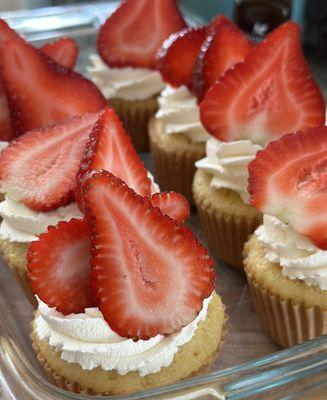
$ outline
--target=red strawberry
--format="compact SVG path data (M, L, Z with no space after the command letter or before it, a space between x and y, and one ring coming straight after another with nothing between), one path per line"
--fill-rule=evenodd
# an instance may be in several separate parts
M146 199L138 195L122 181L106 171L100 171L90 176L85 185L86 216L90 226L91 242L92 286L96 290L99 308L112 329L122 336L144 339L160 334L170 334L191 322L201 310L203 299L209 296L214 289L215 274L213 268L213 262L191 231L163 214Z
M155 56L158 49L166 38L172 33L179 31L187 25L179 11L175 0L124 0L114 13L109 17L100 29L98 39L98 49L99 53L103 59L108 65L118 67L129 66L149 68L155 68L156 62Z
M224 75L227 70L231 68L236 64L243 61L247 55L254 47L254 46L238 28L232 23L222 22L216 28L214 34L210 33L206 40L206 44L201 47L201 51L198 58L194 75L194 79L196 80L197 92L200 98L202 98L206 91L220 78Z
M176 192L171 191L169 192L156 193L147 197L149 199L153 207L158 207L162 213L168 215L169 217L182 223L189 217L190 213L190 207L188 202L186 198L181 194Z
M75 116L56 125L45 127L39 130L29 132L12 142L10 146L3 151L0 158L0 177L1 191L6 192L14 199L22 201L27 206L36 211L48 211L67 204L74 199L73 195L76 184L76 175L90 134L99 114L93 113L81 117Z
M84 210L84 204L81 188L84 176L89 172L95 169L99 170L102 169L109 171L126 182L129 187L133 188L136 192L142 196L151 194L151 181L148 177L148 173L133 146L130 138L125 131L119 119L112 108L106 107L102 115L99 119L89 139L77 178L78 185L75 197L81 209Z
M41 51L46 54L59 64L60 64L67 68L73 69L76 63L78 55L78 48L77 44L75 40L71 38L61 38L54 42L45 44L41 47Z
M278 140L270 143L265 150L258 152L256 157L249 165L249 184L250 202L262 212L273 215L293 226L295 230L311 239L315 244L323 249L327 250L327 127L320 127L285 135Z
M200 107L202 123L209 132L220 140L229 141L244 138L249 138L254 142L263 144L288 132L315 126L324 125L325 117L325 107L322 95L318 87L310 75L309 67L303 56L301 49L300 34L298 25L292 22L287 22L274 31L247 56L244 62L238 64L208 90Z
M38 297L50 307L56 307L58 311L66 315L73 313L79 313L84 312L85 308L96 306L96 302L90 284L90 240L88 232L88 226L85 220L72 219L68 222L61 222L55 227L50 226L47 232L40 235L38 241L35 241L30 244L27 257L28 261L28 274L30 281L31 288Z
M70 116L99 111L105 106L106 101L93 83L79 74L61 66L42 54L42 52L34 48L25 42L21 40L7 42L3 50L3 76L9 98L12 118L18 134L30 130L58 122Z
M202 43L205 38L206 32L206 27L197 27L195 28L186 28L179 32L173 34L166 39L157 54L157 68L160 72L164 80L171 84L173 86L187 85L192 90L192 80L195 63Z

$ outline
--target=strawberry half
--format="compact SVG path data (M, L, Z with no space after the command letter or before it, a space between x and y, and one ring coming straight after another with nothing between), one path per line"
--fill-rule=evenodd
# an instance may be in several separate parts
M93 83L74 71L64 68L22 40L16 41L8 41L3 49L3 75L9 100L11 115L17 134L61 121L68 117L98 111L106 105L105 99Z
M78 48L77 44L75 40L71 38L61 38L56 41L51 43L48 43L42 46L41 49L42 52L50 57L59 64L60 64L67 68L73 69L76 63L78 55Z
M47 232L40 235L38 241L35 241L30 244L27 257L28 261L28 272L31 288L38 297L50 307L56 307L56 310L66 315L84 312L85 308L97 306L91 287L90 280L90 240L88 232L88 224L83 220L73 219L68 222L61 222L55 227L50 226Z
M249 183L250 203L265 213L273 215L293 226L295 230L311 239L320 248L327 250L327 126L285 135L278 140L270 143L265 150L258 152L256 157L249 165Z
M190 213L190 207L187 199L181 194L176 192L171 191L167 192L156 193L147 197L149 199L153 207L158 207L162 213L179 222L182 223L189 217Z
M196 83L198 96L202 98L206 91L231 68L236 64L243 61L247 55L254 47L239 28L231 22L228 23L223 20L219 25L216 21L215 29L211 29L206 39L206 43L201 48L197 61L194 76Z
M7 193L11 198L22 202L31 209L38 211L48 211L67 204L74 199L74 191L76 184L76 175L91 131L99 116L97 112L80 117L76 116L64 121L59 124L26 133L14 141L0 155L0 181L1 191Z
M208 297L214 289L215 273L213 267L213 262L191 231L170 218L162 214L157 207L152 207L150 201L138 195L122 181L106 171L100 171L91 175L85 183L86 216L90 226L91 240L92 287L96 290L99 308L112 329L122 336L138 339L147 339L158 334L171 334L195 319L202 307L204 298Z
M164 80L173 86L187 85L191 91L192 89L192 80L195 63L202 43L206 35L206 27L197 27L195 28L187 28L179 32L172 34L169 38L165 40L162 46L157 53L157 68L160 72Z
M97 43L99 53L104 61L110 66L118 67L129 66L148 68L155 68L156 62L155 56L158 49L169 35L186 27L186 24L178 8L175 0L124 0L114 13L109 17L100 29Z
M311 77L308 65L302 54L299 26L292 22L287 22L268 35L267 40L261 43L249 53L244 62L238 64L208 90L200 106L201 118L206 129L219 140L230 141L248 137L255 143L264 144L288 132L323 125L325 120L325 107L323 97L317 85Z
M75 197L82 211L84 208L84 204L82 192L83 179L85 175L94 170L104 169L112 173L126 182L126 184L142 196L151 195L151 181L148 177L148 173L133 146L130 138L125 131L119 119L112 108L106 107L94 128L87 144L83 159L77 177L78 186Z

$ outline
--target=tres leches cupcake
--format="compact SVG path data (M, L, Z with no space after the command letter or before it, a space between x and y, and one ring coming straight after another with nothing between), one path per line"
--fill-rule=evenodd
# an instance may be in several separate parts
M164 85L159 73L155 68L156 64L155 55L157 50L169 35L185 27L185 22L174 0L157 1L147 0L140 2L136 0L124 0L114 13L109 17L100 29L97 42L99 55L92 55L89 71L92 80L100 89L111 106L115 108L137 151L142 152L149 151L148 136L148 121L155 113L158 107L157 97ZM160 14L160 20L156 16Z
M247 192L248 164L255 156L256 152L273 139L285 133L310 127L324 125L325 117L325 106L321 92L311 77L307 63L302 55L299 28L294 22L288 22L275 30L247 56L243 62L238 64L208 90L200 106L202 122L213 137L207 142L206 157L196 163L197 169L193 185L193 193L208 245L215 255L231 266L237 268L243 268L242 257L243 246L248 237L262 221L262 213L249 204L249 196Z
M200 120L198 101L210 85L236 63L242 60L252 47L235 25L225 17L220 16L214 19L208 27L187 28L169 37L158 52L158 68L167 84L159 97L159 109L149 126L150 141L156 178L162 188L175 190L187 197L189 201L193 203L192 188L193 179L196 169L194 163L205 156L205 143L210 137ZM213 43L218 31L222 32L223 43L219 44L217 52L217 43ZM229 50L225 52L226 46L232 47L235 40L240 43L235 54ZM208 50L211 44L213 51Z
M263 223L255 232L245 246L245 256L244 265L256 312L267 334L275 341L284 347L288 347L327 333L327 174L326 170L327 160L327 127L320 127L285 135L278 140L269 144L265 150L259 152L249 166L249 183L250 203L264 213Z
M38 358L60 387L79 393L115 395L136 392L176 382L194 375L210 365L215 358L222 342L225 330L224 306L214 289L215 275L212 260L190 230L174 220L164 215L146 199L138 195L119 179L106 171L94 171L83 179L83 189L86 220L73 220L53 226L29 247L28 266L31 285L40 301L33 324L32 339Z

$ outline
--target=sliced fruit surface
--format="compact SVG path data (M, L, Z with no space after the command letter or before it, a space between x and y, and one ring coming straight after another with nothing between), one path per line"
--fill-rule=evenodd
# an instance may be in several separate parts
M6 193L14 200L21 201L30 208L37 211L48 211L67 204L73 200L76 183L76 176L90 134L99 116L99 113L93 113L78 117L72 117L56 125L48 126L38 130L26 133L14 141L0 155L0 183L1 191Z
M148 196L148 198L151 202L152 206L157 207L161 210L162 213L168 215L169 217L182 223L189 217L190 213L190 207L187 199L181 194L176 192L171 191L167 192L156 193L152 195Z
M108 171L125 181L127 185L133 189L142 196L151 195L151 188L152 184L147 171L134 148L129 135L125 131L122 124L112 108L106 107L103 112L94 128L87 144L83 159L77 177L78 184L76 195L76 199L81 209L84 209L81 187L84 176L93 170L99 170L103 169Z
M193 72L196 60L207 31L205 27L197 27L195 28L186 28L179 32L172 34L169 38L165 40L162 46L157 53L157 68L160 72L164 80L173 86L177 87L183 85L187 85L191 91L192 87Z
M38 241L32 242L29 248L27 257L28 261L28 272L31 288L38 297L50 307L56 307L57 310L65 315L84 312L85 308L96 306L96 301L91 288L90 279L91 268L89 263L90 259L90 241L87 223L83 220L73 219L68 222L61 222L55 227L50 226L47 232L40 235Z
M24 132L61 121L71 116L100 111L106 104L105 99L93 83L77 73L58 64L47 57L39 50L34 48L22 40L9 40L3 50L3 76L9 100L10 111L16 134L20 134Z
M327 127L320 127L285 135L278 140L270 143L265 150L258 152L256 157L249 165L249 183L250 203L264 213L273 215L292 226L298 232L310 238L318 247L327 250Z
M67 68L73 69L76 63L78 55L78 47L76 41L72 38L66 37L68 38L61 38L51 43L47 43L41 47L41 51L46 54L59 64L60 64Z
M110 66L117 67L130 66L148 68L155 68L156 62L155 54L164 41L169 35L186 27L186 24L178 8L175 0L124 0L114 13L109 16L109 17L100 29L97 44L99 53L104 61Z
M323 97L316 83L311 77L308 65L302 54L299 27L295 22L287 22L268 35L267 40L261 43L249 53L244 62L237 64L209 89L200 105L201 119L206 129L219 140L228 141L247 138L253 142L264 145L271 140L277 138L286 133L317 126L324 125L325 119L325 106Z
M191 322L197 316L203 305L203 299L208 297L214 289L215 274L213 268L213 262L191 231L170 218L162 214L158 208L151 205L150 201L138 195L122 181L106 171L100 171L92 174L85 182L84 193L86 204L86 217L89 223L91 239L92 286L96 291L99 308L112 329L122 336L137 339L147 339L158 334L170 334Z

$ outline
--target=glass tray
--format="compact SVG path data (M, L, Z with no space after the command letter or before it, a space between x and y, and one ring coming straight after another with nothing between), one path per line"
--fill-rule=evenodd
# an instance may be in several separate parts
M232 400L241 399L282 399L287 400L296 399L319 400L327 399L327 335L287 350L282 350L264 334L253 310L244 274L229 268L216 259L217 281L217 291L222 297L229 316L227 338L219 356L208 374L165 387L126 396L111 396L110 399L199 399L203 400L220 399ZM0 399L21 400L42 399L46 400L93 399L94 397L73 394L57 388L46 377L35 356L29 337L34 310L27 300L11 271L0 257ZM64 35L74 36L78 42L81 50L77 69L85 73L89 54L94 51L95 35L97 28L114 8L117 2L107 2L90 5L46 8L38 10L1 14L13 26L19 30L31 41L40 44L45 40ZM199 220L194 210L187 224L205 245ZM197 24L202 20L187 9L186 14L191 23ZM141 154L147 166L151 171L152 163L150 154Z

